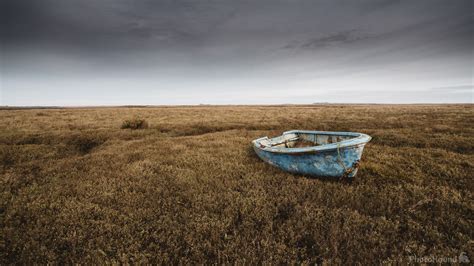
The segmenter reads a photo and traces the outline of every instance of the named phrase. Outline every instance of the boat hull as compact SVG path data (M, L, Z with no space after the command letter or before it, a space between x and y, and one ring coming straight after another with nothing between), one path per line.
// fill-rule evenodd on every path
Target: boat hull
M361 134L369 138L361 138L354 140L339 143L335 143L327 146L323 145L313 149L309 148L304 149L298 148L291 149L285 148L263 148L257 139L254 143L253 147L259 158L268 163L290 173L319 177L346 177L351 178L356 175L365 145L370 139L369 135ZM289 133L298 132L296 131L290 131ZM337 132L328 132L332 134Z

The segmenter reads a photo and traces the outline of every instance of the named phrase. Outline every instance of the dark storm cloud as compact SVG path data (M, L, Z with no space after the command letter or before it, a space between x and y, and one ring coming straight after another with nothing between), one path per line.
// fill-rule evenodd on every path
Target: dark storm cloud
M293 42L285 46L284 48L289 49L313 49L325 47L329 46L345 44L349 44L358 41L370 38L370 36L366 34L358 32L358 31L354 29L350 30L332 34L320 38L312 39L308 40L301 43Z
M179 1L114 1L108 0L98 1L84 0L80 1L32 0L8 0L3 3L1 37L5 45L27 45L33 42L54 46L64 46L92 52L97 48L103 48L114 49L119 48L134 49L153 48L170 45L192 45L192 42L200 39L211 29L228 15L225 10L220 10L218 5L212 5L204 3Z
M87 53L97 51L112 51L116 49L132 49L197 48L204 46L226 44L233 41L245 42L250 41L258 48L272 42L281 42L285 45L307 48L315 48L342 43L351 43L374 34L381 34L419 23L433 18L449 20L472 14L469 10L470 1L285 1L146 1L104 0L100 1L84 0L3 0L1 38L5 46L37 45L71 47Z
M91 88L87 93L95 96L96 91L109 91L120 90L124 96L130 83L145 95L149 95L155 90L172 98L171 92L190 95L196 91L201 95L216 96L222 94L222 87L237 91L247 100L251 91L260 90L262 95L267 95L269 90L280 91L280 99L297 94L313 95L313 91L323 88L327 94L332 90L345 89L354 83L367 88L395 79L406 88L428 89L433 87L458 86L469 83L469 74L472 69L473 23L472 0L403 0L398 1L380 0L300 0L278 0L240 1L209 0L203 1L164 0L158 1L104 0L2 0L0 34L2 49L3 94L10 99L24 99L32 90L52 92L54 86L68 88L61 96L74 98L75 90L87 83ZM423 82L412 75L414 71L424 77ZM46 94L38 92L39 98Z
M2 40L8 44L20 44L31 41L47 41L61 45L80 46L85 49L91 48L95 45L121 46L124 42L128 44L133 43L140 49L140 43L153 43L157 45L173 41L178 44L185 44L190 41L208 38L215 34L222 34L231 37L234 33L240 37L257 38L251 33L264 33L261 37L280 35L283 38L296 34L324 33L323 42L333 39L353 39L351 30L364 30L356 27L366 28L370 24L363 18L371 14L380 19L378 23L382 28L370 30L381 31L410 24L430 17L447 16L447 19L469 14L469 1L406 1L402 3L394 1L241 1L118 1L105 0L101 1L84 0L80 1L64 0L4 0L2 8ZM226 23L236 17L238 24ZM387 16L385 9L389 9L391 15Z

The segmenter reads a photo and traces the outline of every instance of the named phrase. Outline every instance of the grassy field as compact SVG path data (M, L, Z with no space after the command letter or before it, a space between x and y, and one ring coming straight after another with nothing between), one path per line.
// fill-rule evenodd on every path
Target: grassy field
M0 263L63 262L101 263L106 262L224 263L233 262L243 263L328 262L339 263L408 261L411 256L445 258L458 258L462 251L474 262L474 105L315 105L311 106L212 106L178 107L0 110ZM364 132L374 137L364 151L359 173L353 182L319 180L285 173L261 161L253 152L250 141L261 136L276 136L289 129L307 129ZM121 128L123 121L135 117L145 119L150 126L146 129L133 130Z

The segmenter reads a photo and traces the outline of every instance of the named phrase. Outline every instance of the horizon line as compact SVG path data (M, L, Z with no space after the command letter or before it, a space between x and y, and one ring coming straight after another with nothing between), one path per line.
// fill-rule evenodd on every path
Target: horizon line
M255 106L267 107L292 106L314 106L337 105L344 105L349 106L354 105L474 105L474 102L442 103L421 103L417 102L407 103L373 103L369 102L365 103L355 103L333 102L335 103L327 102L323 102L319 103L289 103L261 104L159 104L153 105L147 104L139 105L135 104L115 105L0 105L0 110L17 109L73 109L96 108L148 108L171 107L221 107L232 106L236 107Z

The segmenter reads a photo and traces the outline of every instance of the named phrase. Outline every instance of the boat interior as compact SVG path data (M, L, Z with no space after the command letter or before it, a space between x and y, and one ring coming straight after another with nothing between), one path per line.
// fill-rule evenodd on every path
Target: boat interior
M309 147L335 143L354 138L358 136L346 135L329 134L305 133L289 133L278 137L264 139L259 142L261 146L269 147L296 148Z

